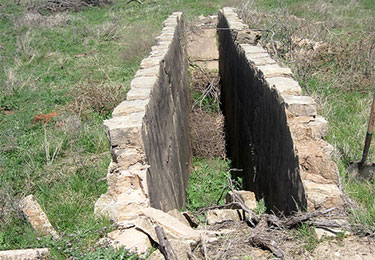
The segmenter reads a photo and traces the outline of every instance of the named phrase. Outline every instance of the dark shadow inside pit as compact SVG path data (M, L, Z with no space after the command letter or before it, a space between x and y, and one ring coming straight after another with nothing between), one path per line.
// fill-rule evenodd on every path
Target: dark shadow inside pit
M225 117L225 123L227 155L231 159L233 168L242 169L233 173L243 179L244 189L255 192L257 200L264 198L267 209L276 213L289 214L297 210L306 208L306 198L299 172L299 164L288 125L283 101L275 89L270 88L265 81L262 74L253 67L248 61L237 41L237 33L231 30L219 30L219 71L221 79L221 109ZM218 28L229 28L225 17L219 15Z

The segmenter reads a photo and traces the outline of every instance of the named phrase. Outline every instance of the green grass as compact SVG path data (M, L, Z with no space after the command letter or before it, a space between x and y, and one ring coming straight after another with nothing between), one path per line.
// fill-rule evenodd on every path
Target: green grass
M305 93L314 97L319 104L319 113L329 121L329 132L326 140L335 147L334 159L338 165L346 193L360 204L361 209L352 211L353 224L364 224L365 229L374 231L375 221L375 213L374 209L375 201L374 181L357 181L350 177L347 169L350 162L357 161L361 159L374 88L375 67L365 59L370 53L374 22L372 18L375 10L375 2L366 0L360 1L339 0L325 1L318 0L312 1L290 1L262 0L255 3L247 10L255 19L249 19L251 28L271 29L275 31L274 39L280 40L284 44L290 43L291 37L300 37L328 43L331 47L331 53L326 52L319 54L315 60L297 60L288 58L282 50L279 54L283 61L292 68ZM374 162L375 151L373 143L367 160ZM274 17L270 20L256 14L265 12ZM289 15L307 19L303 21L297 21ZM318 27L323 23L325 27Z
M51 246L46 239L37 240L38 236L21 214L18 208L18 201L26 195L34 194L57 231L62 234L83 234L78 245L78 251L86 250L107 232L95 232L110 224L107 220L95 220L93 213L94 204L101 194L105 193L107 185L104 179L110 159L109 145L102 128L102 121L110 116L111 110L116 103L124 99L131 80L138 68L142 58L146 57L162 27L162 22L174 11L184 11L186 20L197 19L198 15L216 14L218 9L226 2L221 0L203 1L188 0L182 1L146 1L141 5L133 3L126 5L126 1L114 0L113 4L99 8L90 8L78 12L50 13L43 16L27 10L30 1L22 1L20 6L11 1L0 0L0 48L1 52L0 99L0 250ZM47 124L32 123L36 114L58 112L59 116ZM68 258L57 245L52 252L57 259Z
M194 169L189 178L189 186L187 190L187 209L194 212L206 207L213 206L217 203L219 199L221 194L228 184L227 179L230 162L224 160L220 158L209 159L203 158L194 158L193 165ZM226 191L223 196L219 202L219 204L224 202Z
M301 240L303 244L303 248L308 251L311 252L316 248L320 241L317 239L314 228L313 226L309 226L308 224L301 224L295 231L294 236L297 240Z

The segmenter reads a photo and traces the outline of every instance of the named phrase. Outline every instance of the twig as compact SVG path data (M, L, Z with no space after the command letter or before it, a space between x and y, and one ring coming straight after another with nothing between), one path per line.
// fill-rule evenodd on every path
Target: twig
M255 226L254 222L252 221L259 222L259 218L247 207L241 197L237 194L233 188L233 183L229 174L227 178L229 184L229 188L231 192L232 196L232 203L235 205L240 206L242 210L246 212L248 215L248 219L249 223L253 226ZM232 169L228 172L235 170L236 169Z
M159 241L160 249L161 252L164 256L166 260L176 260L177 258L167 238L163 228L159 226L155 226L155 230Z
M208 252L207 251L207 247L205 239L206 234L204 233L206 232L204 232L200 234L201 238L202 252L203 256L205 260L207 259Z
M284 258L284 254L283 250L279 247L275 241L270 238L265 231L263 230L268 228L267 220L266 218L262 218L255 229L254 228L253 234L254 235L250 236L248 241L251 245L267 249L273 253L276 257L280 258Z

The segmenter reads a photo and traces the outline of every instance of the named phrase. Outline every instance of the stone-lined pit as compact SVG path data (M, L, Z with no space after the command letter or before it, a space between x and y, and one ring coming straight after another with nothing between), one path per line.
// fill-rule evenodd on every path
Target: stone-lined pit
M163 227L174 248L186 256L199 239L199 232L186 225L178 212L167 214L170 209L181 209L185 204L186 198L185 193L191 168L192 156L189 135L188 115L191 108L184 38L184 25L181 13L174 13L164 23L164 27L149 57L143 60L140 69L131 83L131 89L127 95L127 100L118 105L113 112L113 118L104 122L106 132L111 144L112 160L107 174L108 190L95 204L95 215L107 215L115 222L121 224L122 228L109 234L110 239L130 248L136 248L142 253L157 240L153 226L158 225ZM316 114L316 106L311 97L301 96L301 88L293 79L290 69L280 67L262 47L244 43L240 39L245 39L250 29L239 20L232 8L225 8L218 14L219 48L219 71L222 81L222 106L225 119L228 152L234 167L241 169L246 188L256 193L258 199L264 198L269 209L287 214L297 209L312 209L342 205L341 194L337 186L337 167L329 157L330 146L322 140L326 130L327 122Z

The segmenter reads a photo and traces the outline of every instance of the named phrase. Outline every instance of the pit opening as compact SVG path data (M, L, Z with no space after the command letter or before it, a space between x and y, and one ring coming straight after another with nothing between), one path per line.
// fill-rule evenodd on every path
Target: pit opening
M278 92L268 86L264 79L264 75L251 66L244 52L237 45L244 42L238 35L237 31L229 30L230 26L224 16L219 14L218 20L212 17L203 18L199 21L198 26L188 32L188 41L187 46L191 72L191 88L193 100L192 111L190 121L193 154L197 157L210 158L220 158L230 162L231 176L242 189L254 192L258 201L263 199L269 212L287 215L300 209L306 209L305 192L300 175L298 158L295 153L292 137L289 128L284 104ZM225 182L221 188L227 184L219 171L217 176ZM249 38L244 37L245 41L249 43Z

